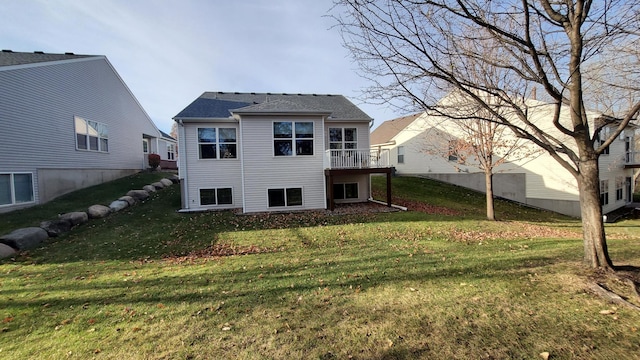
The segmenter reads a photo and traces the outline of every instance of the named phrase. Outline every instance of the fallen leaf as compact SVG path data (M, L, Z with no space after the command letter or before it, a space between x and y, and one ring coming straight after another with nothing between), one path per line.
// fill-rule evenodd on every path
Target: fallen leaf
M615 311L613 310L602 310L598 313L605 315L610 315L615 313Z
M542 359L547 360L549 359L550 355L550 353L548 352L543 352L539 354Z
M14 319L14 317L7 317L3 319L3 323L8 323L13 321Z

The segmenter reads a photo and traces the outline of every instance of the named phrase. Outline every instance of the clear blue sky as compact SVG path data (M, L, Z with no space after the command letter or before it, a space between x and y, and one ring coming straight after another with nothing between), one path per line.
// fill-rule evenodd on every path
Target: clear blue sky
M115 68L161 131L169 132L175 115L205 91L274 92L294 93L343 94L375 119L375 125L401 115L381 106L363 104L357 97L368 84L358 76L346 50L342 47L340 35L331 18L325 16L332 5L331 0L39 0L0 0L0 48L16 51L42 51L52 53L73 52L77 54L105 55Z

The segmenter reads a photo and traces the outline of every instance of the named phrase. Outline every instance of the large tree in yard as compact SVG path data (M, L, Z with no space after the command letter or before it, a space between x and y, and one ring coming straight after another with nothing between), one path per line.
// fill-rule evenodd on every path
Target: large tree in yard
M349 49L360 69L360 73L371 81L372 86L366 92L369 98L431 110L443 94L455 90L465 95L491 116L478 117L508 128L518 137L534 143L549 154L576 178L579 192L584 245L584 261L592 268L612 269L613 265L608 253L600 199L598 159L600 155L640 112L640 94L638 84L604 71L587 74L587 69L602 67L618 54L636 50L640 45L640 2L624 0L439 0L435 1L369 0L335 0L334 16L343 36L344 45ZM615 123L595 122L586 115L596 92L603 94L624 93L627 101L612 114L617 116ZM555 110L546 125L530 121L526 99L535 88L540 99L552 104ZM637 74L638 56L614 63L618 74ZM600 129L613 124L616 128L601 139ZM570 116L560 117L561 109Z

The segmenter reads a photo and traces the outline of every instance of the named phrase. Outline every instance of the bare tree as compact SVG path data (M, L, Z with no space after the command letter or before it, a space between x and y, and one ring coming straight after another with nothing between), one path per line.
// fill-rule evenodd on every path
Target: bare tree
M599 141L601 128L610 124L595 125L588 117L585 102L590 83L582 74L590 65L612 57L628 44L637 44L640 37L640 3L623 0L520 0L489 1L485 0L335 0L334 15L343 36L344 44L351 52L363 75L372 81L372 87L366 90L369 97L397 104L417 104L424 109L431 109L443 93L454 89L466 95L492 115L492 120L510 128L517 136L537 144L576 178L579 190L584 244L584 262L593 268L613 269L608 252L600 202L598 158L640 111L640 101L636 101L619 110L620 118L612 132L603 141ZM535 84L544 90L545 99L556 107L548 125L553 125L554 132L529 120L526 96ZM600 86L623 89L614 78L600 79ZM504 116L491 105L497 101L509 108L510 117ZM559 112L564 106L569 112L569 120L563 122ZM573 139L569 143L558 137L558 133ZM638 67L637 61L625 68Z
M497 121L492 121L493 115L462 94L453 91L436 105L437 111L428 111L426 115L429 119L433 119L425 133L426 138L422 145L426 153L444 158L452 162L452 166L460 171L462 166L479 169L484 174L485 180L486 214L488 220L496 220L494 205L494 187L493 176L501 166L509 162L517 161L537 156L542 152L527 141L512 135L509 129ZM503 112L499 104L492 104L498 112Z

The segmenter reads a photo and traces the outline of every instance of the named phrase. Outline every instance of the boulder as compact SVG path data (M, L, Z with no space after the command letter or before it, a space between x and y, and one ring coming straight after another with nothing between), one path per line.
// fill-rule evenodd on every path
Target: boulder
M85 212L69 212L71 213L66 213L59 216L59 219L63 220L67 220L70 221L72 226L78 225L79 224L86 223L88 220L88 214Z
M171 179L164 178L160 180L160 184L161 183L166 187L173 185L173 181L169 180Z
M157 189L161 189L165 188L165 186L162 182L158 181L160 182L155 182L151 184L151 185Z
M130 190L126 195L131 197L137 200L137 201L141 201L146 200L150 195L148 194L150 193L145 190Z
M87 213L89 217L89 218L93 219L102 218L106 217L111 211L112 210L108 207L103 205L93 205L88 208Z
M118 201L123 201L127 202L129 206L135 205L136 199L131 196L126 195L119 198Z
M47 232L43 229L39 227L29 227L15 230L9 234L0 237L0 243L3 243L15 249L21 250L33 248L37 247L40 243L48 238Z
M180 180L178 176L177 175L173 175L168 178L168 179L174 183L175 184L179 183Z
M69 219L55 219L57 220L44 221L40 223L40 228L46 231L49 237L56 237L66 232L70 231L73 225Z
M2 243L0 243L0 259L10 257L15 255L16 254L16 250L10 246Z
M129 203L127 201L121 200L114 200L109 206L109 207L113 212L117 212L126 208L129 207Z
M152 185L145 185L144 187L143 185L143 190L147 191L148 193L152 193L157 191L155 187Z

